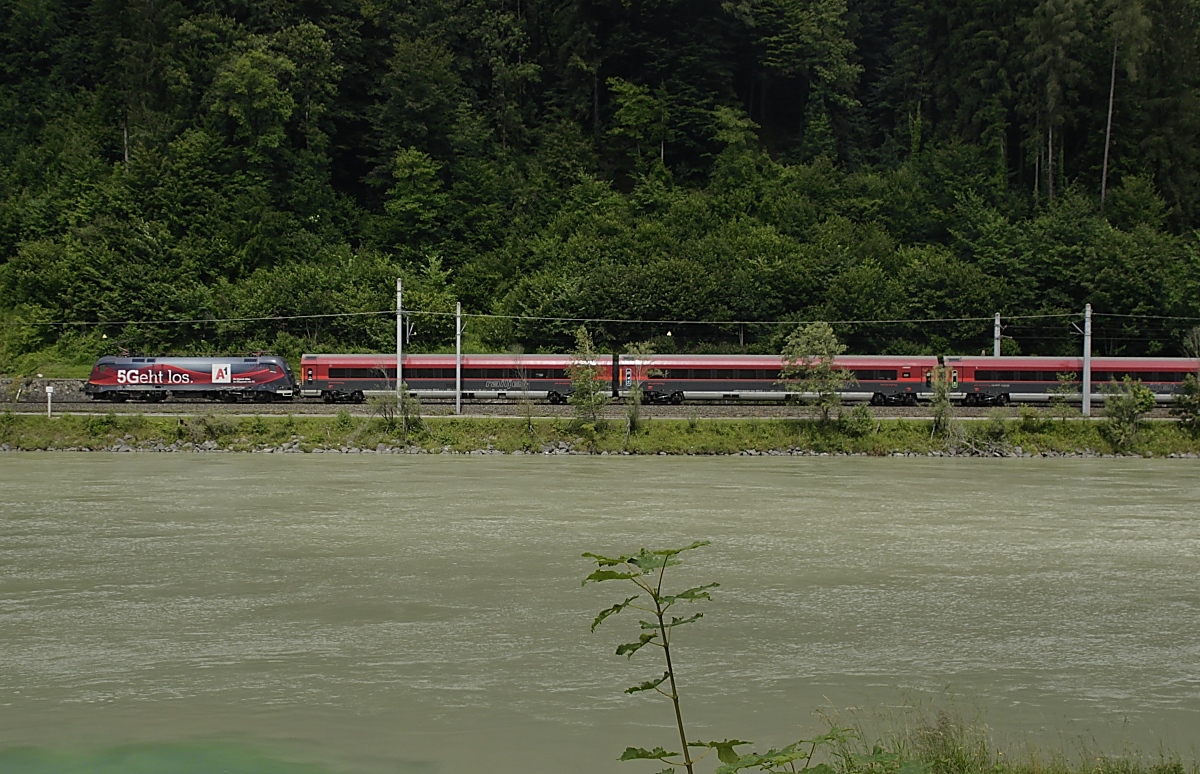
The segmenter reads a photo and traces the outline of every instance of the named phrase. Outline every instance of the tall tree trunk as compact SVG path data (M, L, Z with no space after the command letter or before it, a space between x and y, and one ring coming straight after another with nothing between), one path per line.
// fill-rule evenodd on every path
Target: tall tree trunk
M1119 39L1115 33L1113 45L1109 96L1102 173L1100 207L1103 213L1106 196L1107 174L1108 170L1115 92L1115 81L1117 68L1118 43Z
M1054 145L1053 126L1053 120L1051 116L1048 127L1048 142L1047 165L1047 181L1048 201L1052 202L1054 198L1054 160L1053 149Z

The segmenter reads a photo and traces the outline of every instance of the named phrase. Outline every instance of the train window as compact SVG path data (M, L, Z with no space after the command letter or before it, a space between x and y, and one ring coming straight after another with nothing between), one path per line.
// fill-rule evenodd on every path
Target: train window
M710 369L691 369L688 376L692 379L710 379Z
M855 369L851 372L855 378L860 381L888 381L897 379L897 371L885 369Z
M328 371L328 378L333 379L378 379L389 377L394 379L396 374L395 369L367 368L334 368L330 367Z
M132 362L137 363L142 363L146 362L144 358L134 358L133 357Z

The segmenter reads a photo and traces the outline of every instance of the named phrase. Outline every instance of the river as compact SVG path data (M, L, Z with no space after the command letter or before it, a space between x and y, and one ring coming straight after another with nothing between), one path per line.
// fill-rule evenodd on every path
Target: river
M881 725L904 714L904 705L948 707L989 728L999 743L1068 752L1169 749L1194 758L1200 718L1200 478L1192 462L1156 460L989 460L753 458L413 457L270 455L117 455L97 454L7 454L0 458L0 761L21 772L93 771L112 759L190 772L180 761L222 760L225 769L340 772L633 772L653 769L615 761L625 746L671 745L671 714L664 701L622 689L662 672L654 653L615 657L616 644L637 637L634 617L617 616L590 634L592 616L625 595L616 584L580 586L590 566L579 554L712 541L677 570L680 582L720 582L703 620L679 632L674 645L689 736L779 744L826 728L817 711Z

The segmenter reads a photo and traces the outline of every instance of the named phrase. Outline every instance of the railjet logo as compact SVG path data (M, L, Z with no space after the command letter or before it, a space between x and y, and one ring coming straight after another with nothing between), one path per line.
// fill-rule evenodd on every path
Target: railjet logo
M211 370L212 377L211 380L213 384L228 384L232 382L231 367L229 364L219 364L213 363Z

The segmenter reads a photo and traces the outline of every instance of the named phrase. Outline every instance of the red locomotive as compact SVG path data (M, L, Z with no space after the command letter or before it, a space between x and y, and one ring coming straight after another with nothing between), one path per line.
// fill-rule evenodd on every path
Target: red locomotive
M131 399L155 402L165 400L168 396L201 398L234 402L243 399L266 401L292 399L296 384L290 366L282 357L260 357L102 357L97 361L83 390L94 399L121 402Z

